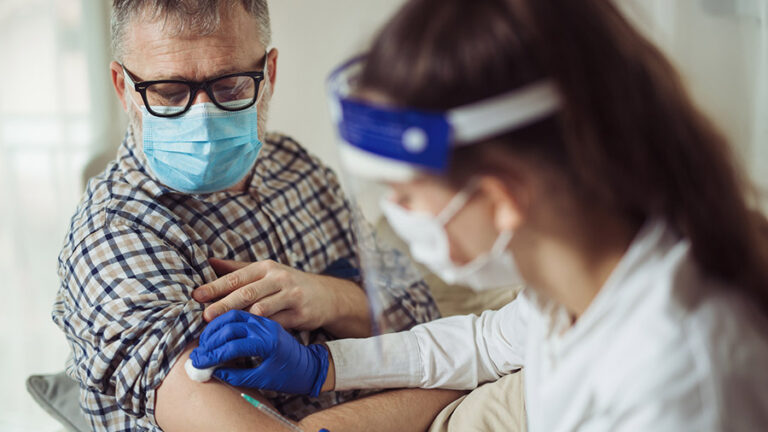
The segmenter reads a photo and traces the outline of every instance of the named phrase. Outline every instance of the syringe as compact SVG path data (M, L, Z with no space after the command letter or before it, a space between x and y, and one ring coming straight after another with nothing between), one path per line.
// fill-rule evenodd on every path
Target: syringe
M270 408L254 398L242 392L228 383L214 376L217 380L231 390L235 392L253 406L280 423L284 427L294 432L305 432L301 428L276 411Z
M282 416L282 415L268 407L256 399L244 393L239 394L248 402L255 407L270 416L276 420L281 423L289 429L293 431L300 432L304 431L299 427Z

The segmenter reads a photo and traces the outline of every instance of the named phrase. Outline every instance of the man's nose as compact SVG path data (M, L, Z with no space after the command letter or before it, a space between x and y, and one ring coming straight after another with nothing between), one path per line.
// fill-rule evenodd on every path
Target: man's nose
M192 97L194 97L193 101L193 105L201 103L212 102L212 100L204 89L199 89L195 95Z

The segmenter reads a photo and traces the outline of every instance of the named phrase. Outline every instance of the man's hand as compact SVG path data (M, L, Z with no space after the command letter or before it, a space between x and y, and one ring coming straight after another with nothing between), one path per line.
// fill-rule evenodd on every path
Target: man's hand
M261 357L261 362L257 367L247 369L222 367L215 370L214 376L235 386L297 394L317 396L326 380L329 363L329 352L321 345L304 346L288 333L276 322L241 311L230 311L211 322L201 334L199 346L189 355L194 367L201 369L217 366L240 358Z
M366 297L362 289L352 282L327 276L306 273L269 260L250 264L240 262L211 259L209 261L220 278L196 289L192 295L199 303L221 299L204 310L204 318L209 322L230 310L246 310L255 315L269 318L288 329L311 330L323 327L340 337L364 337L370 334L370 324Z

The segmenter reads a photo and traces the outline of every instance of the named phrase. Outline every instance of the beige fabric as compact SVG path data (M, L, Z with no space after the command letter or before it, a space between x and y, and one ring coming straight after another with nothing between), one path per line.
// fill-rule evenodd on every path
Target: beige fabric
M443 409L434 421L428 432L462 432L501 431L518 432L527 430L523 388L523 372L518 372L506 376L493 383L488 383L479 387L467 395L458 399Z

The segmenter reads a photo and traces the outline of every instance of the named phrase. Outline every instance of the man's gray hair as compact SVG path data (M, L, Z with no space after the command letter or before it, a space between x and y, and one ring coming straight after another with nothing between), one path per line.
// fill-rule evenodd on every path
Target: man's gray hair
M113 54L117 60L121 61L125 53L123 43L127 25L135 18L161 19L166 30L173 34L187 34L191 32L203 36L213 33L218 30L221 22L221 6L233 7L238 1L248 13L255 18L259 27L260 42L265 46L269 46L271 42L271 25L267 0L113 0L111 16L111 39Z

